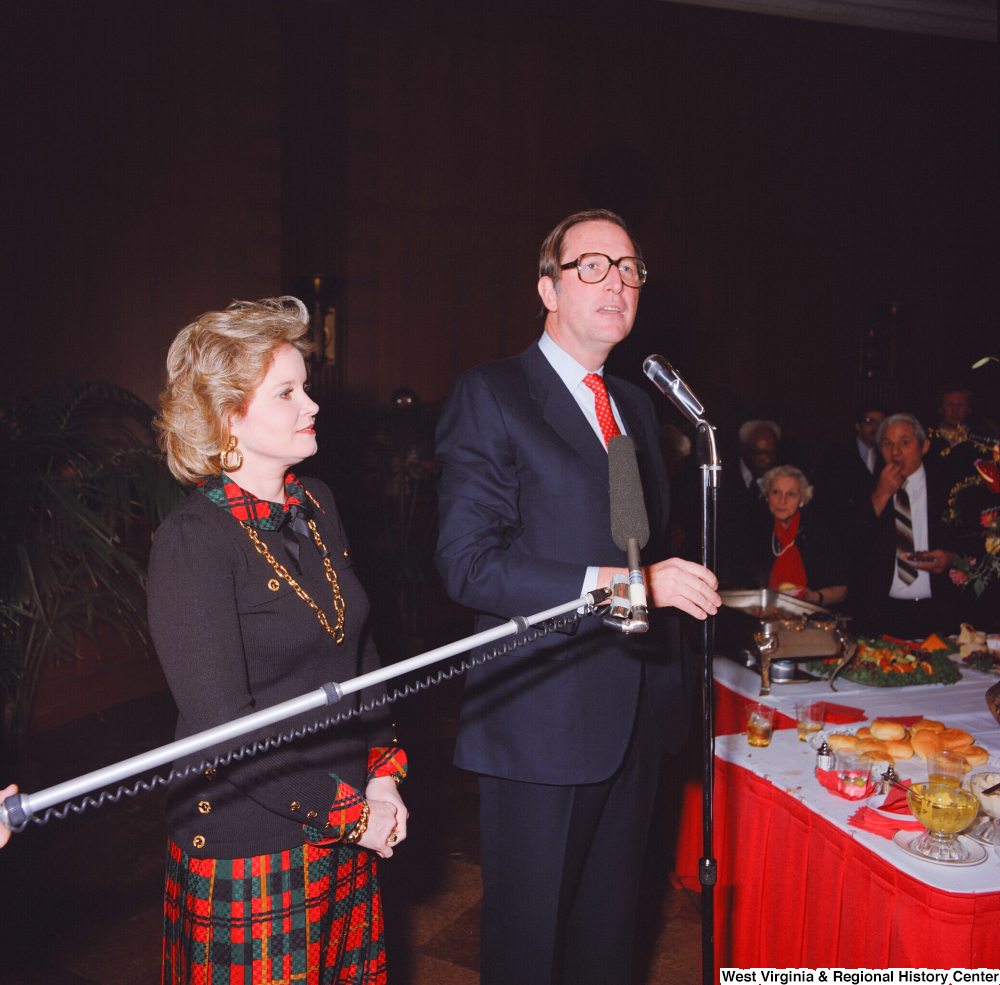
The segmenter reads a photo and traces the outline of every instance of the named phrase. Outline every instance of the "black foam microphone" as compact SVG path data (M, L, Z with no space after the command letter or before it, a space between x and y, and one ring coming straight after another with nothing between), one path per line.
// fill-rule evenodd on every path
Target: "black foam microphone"
M649 526L634 446L630 438L624 435L612 437L608 445L612 537L619 548L626 551L629 571L629 590L631 605L631 614L625 625L615 627L628 632L645 632L648 628L646 593L639 553L649 540Z

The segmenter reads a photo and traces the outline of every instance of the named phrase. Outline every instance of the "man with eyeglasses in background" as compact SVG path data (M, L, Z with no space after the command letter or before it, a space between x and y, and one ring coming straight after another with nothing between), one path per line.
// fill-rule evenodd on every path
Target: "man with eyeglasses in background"
M630 980L639 880L663 749L677 753L688 735L693 678L676 608L702 619L720 604L715 576L701 565L667 556L669 491L650 397L624 380L602 376L606 356L631 330L647 268L622 219L611 212L596 210L570 215L549 234L541 249L538 289L545 319L543 335L521 355L476 367L457 379L443 408L438 430L440 531L436 561L452 598L478 611L477 631L571 600L626 572L624 555L611 536L607 443L616 433L628 434L636 446L651 534L643 559L651 608L648 634L616 635L595 619L584 620L570 632L555 633L477 668L468 674L456 745L455 765L479 773L483 884L481 982L487 985L617 985Z

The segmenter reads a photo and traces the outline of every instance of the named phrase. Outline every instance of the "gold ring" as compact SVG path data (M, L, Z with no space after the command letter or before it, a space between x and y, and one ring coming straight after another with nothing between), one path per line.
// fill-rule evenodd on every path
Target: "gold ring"
M398 835L394 832L389 835L386 841L386 845L392 845L396 843L398 839Z

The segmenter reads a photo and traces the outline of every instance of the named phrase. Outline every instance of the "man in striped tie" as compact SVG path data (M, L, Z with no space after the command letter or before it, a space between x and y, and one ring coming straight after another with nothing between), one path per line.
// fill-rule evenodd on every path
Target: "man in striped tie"
M652 535L643 555L652 606L648 634L617 635L590 618L568 633L555 633L472 671L467 678L454 762L480 775L482 864L481 985L616 985L629 980L639 883L662 751L677 752L688 734L692 682L677 610L703 619L720 605L714 574L699 565L668 556L669 491L652 402L640 388L602 373L606 357L631 330L647 268L620 216L593 210L568 217L549 234L541 250L538 288L545 320L542 337L518 356L474 367L456 381L442 410L438 431L440 529L437 563L452 598L478 611L478 630L573 599L624 572L625 556L611 536L607 442L621 432L633 438Z
M924 460L930 445L925 430L914 415L900 412L885 419L880 425L875 439L886 463L869 503L863 504L859 533L866 546L859 622L862 631L871 635L886 634L907 639L923 638L933 632L950 632L958 628L954 623L954 590L944 575L957 556L949 549L951 538L943 519L947 492L930 459Z

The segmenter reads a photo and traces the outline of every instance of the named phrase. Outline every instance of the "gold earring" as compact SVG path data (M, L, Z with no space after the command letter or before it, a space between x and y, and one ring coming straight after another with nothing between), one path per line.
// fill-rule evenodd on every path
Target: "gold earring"
M237 471L242 467L243 461L243 454L237 447L237 440L236 436L230 436L227 447L221 455L220 458L221 469L228 473ZM229 459L229 455L235 455L236 461L236 465L230 464Z

